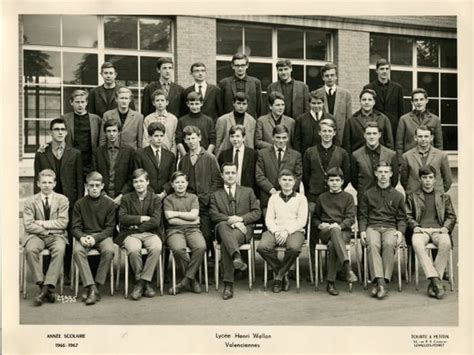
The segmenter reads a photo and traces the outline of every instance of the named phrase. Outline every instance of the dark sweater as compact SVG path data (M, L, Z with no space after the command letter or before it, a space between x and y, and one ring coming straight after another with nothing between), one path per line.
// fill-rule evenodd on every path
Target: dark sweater
M186 115L179 118L176 131L176 144L184 144L184 138L183 129L187 126L195 126L199 128L201 132L201 141L200 145L206 149L207 149L210 144L216 145L216 135L215 126L213 120L209 117L201 113L196 114L190 113ZM186 150L188 150L187 146L185 145Z
M113 232L116 226L116 209L113 201L103 195L97 198L93 198L88 195L78 200L74 206L72 218L72 232L74 237L79 240L81 237L92 234L97 244L104 239L113 236Z
M437 212L435 202L435 194L433 190L431 193L423 192L425 200L425 208L423 213L421 219L420 223L423 228L442 228L438 220Z
M378 184L370 188L363 194L359 208L359 230L364 233L368 227L377 227L394 228L403 233L405 233L406 225L406 215L405 204L403 195L391 186L383 189L378 186Z
M328 191L321 194L316 201L316 206L314 216L314 225L317 226L323 222L330 223L336 223L340 225L342 230L350 230L352 225L355 223L355 207L354 200L351 194L342 190L337 193L332 193Z

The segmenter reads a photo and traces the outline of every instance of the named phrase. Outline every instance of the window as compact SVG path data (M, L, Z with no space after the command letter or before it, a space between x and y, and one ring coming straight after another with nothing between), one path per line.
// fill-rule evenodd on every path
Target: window
M403 86L404 98L404 111L408 112L412 110L410 95L413 88L420 87L428 91L429 99L428 110L439 116L442 124L444 146L445 150L458 150L457 83L457 41L453 39L419 38L413 38L375 34L371 34L370 41L370 80L376 80L375 64L379 58L387 58L392 65L391 78Z
M306 82L312 91L324 85L319 71L323 65L332 60L332 33L328 31L293 27L279 27L238 23L234 22L223 22L217 21L217 82L225 77L233 75L230 61L234 53L246 53L250 58L248 74L259 78L262 83L262 88L264 92L270 83L277 80L275 65L278 59L283 58L291 59L293 66L292 78Z
M38 145L48 140L48 129L50 120L70 111L69 97L74 90L80 88L89 90L102 83L99 71L103 61L113 62L118 72L117 82L128 87L133 91L135 107L140 108L142 90L149 82L157 79L156 60L162 56L173 57L172 41L173 29L172 19L160 17L68 15L24 15L19 19L23 30L23 45L24 127L24 157L31 157L36 150Z

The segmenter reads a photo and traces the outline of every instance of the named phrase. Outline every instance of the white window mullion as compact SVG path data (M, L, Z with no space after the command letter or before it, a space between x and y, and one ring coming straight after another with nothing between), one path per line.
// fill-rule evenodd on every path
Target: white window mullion
M103 80L101 75L100 74L100 69L102 65L105 61L105 40L104 36L105 30L105 16L98 16L98 74L97 72L98 78L98 84L101 85L103 84Z
M275 27L273 27L272 32L272 66L277 63L278 57L278 36L277 31L279 30ZM272 82L274 82L278 80L278 75L276 71L277 70L272 70Z

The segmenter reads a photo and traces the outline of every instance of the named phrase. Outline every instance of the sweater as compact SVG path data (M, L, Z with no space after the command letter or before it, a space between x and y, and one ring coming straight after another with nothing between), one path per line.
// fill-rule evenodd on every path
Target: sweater
M186 115L179 118L176 130L176 144L184 144L184 138L183 129L187 126L195 126L199 128L201 132L201 146L207 149L209 145L216 145L216 135L215 126L213 120L209 117L201 113L196 114L190 113ZM184 147L188 150L187 146Z
M272 234L279 230L287 230L290 235L298 231L303 231L308 218L308 203L306 197L300 193L296 193L286 202L281 198L280 193L271 195L269 200L265 220L266 227Z
M97 198L93 198L88 195L75 202L72 218L72 232L74 237L79 241L82 236L91 235L95 240L98 243L106 238L113 236L113 232L116 226L116 208L113 201L103 195Z
M342 230L350 230L355 221L355 207L354 200L351 194L342 190L337 193L332 193L328 191L321 194L316 201L316 205L314 215L314 225L318 226L322 223L335 223L339 224Z

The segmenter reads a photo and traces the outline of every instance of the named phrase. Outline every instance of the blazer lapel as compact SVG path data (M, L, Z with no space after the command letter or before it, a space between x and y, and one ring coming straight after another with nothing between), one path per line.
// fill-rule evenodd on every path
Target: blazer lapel
M54 156L52 150L52 145L48 148L50 149L46 149L45 154L51 167L55 167L55 163Z
M41 195L40 193L36 195L35 202L36 209L38 213L38 220L45 220L44 209L43 203L42 202Z
M340 103L342 99L342 97L341 97L343 94L340 89L337 89L335 93L336 97L335 96L334 112L334 116L337 116Z
M234 97L234 96L237 91L236 85L234 77L231 80L231 87L232 93L232 97ZM247 84L246 87L247 89Z
M275 166L276 170L279 171L279 167L278 162L276 156L276 152L274 147L272 145L272 147L269 152L270 153L270 157L272 161Z
M423 166L421 158L416 149L412 151L412 155L413 157L420 167ZM427 162L428 164L428 159ZM431 152L430 153L431 155Z
M432 148L431 147L427 157L426 164L427 165L431 165L432 162L435 157L436 153L434 152ZM418 154L417 154L418 156L420 155ZM420 161L421 163L421 158Z
M363 131L365 131L365 126L366 124L362 116L362 113L358 114L360 115L354 116L354 117L357 123L361 126Z
M70 137L66 137L71 143L71 145L74 140L74 114L73 112L65 115L64 118L66 122L66 124L70 133Z
M108 104L107 97L106 99L105 89L103 85L101 86L100 86L98 91L100 96L105 103Z
M71 147L68 147L66 144L66 148L64 150L63 157L62 155L60 166L61 164L61 170L62 170L67 161L70 157L70 153Z
M156 169L159 170L158 161L157 163L156 158L150 145L145 148L145 152L149 157L149 158L153 163ZM161 155L163 159L163 154L161 154Z

